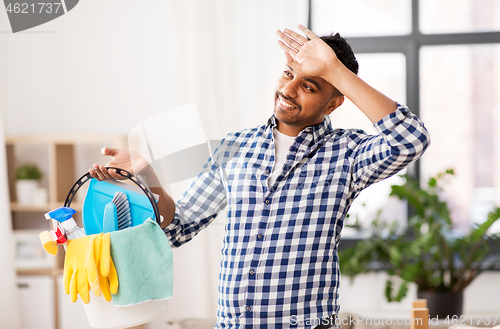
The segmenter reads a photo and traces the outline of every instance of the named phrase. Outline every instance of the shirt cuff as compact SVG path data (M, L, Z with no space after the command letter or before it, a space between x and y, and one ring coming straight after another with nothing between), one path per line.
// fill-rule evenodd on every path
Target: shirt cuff
M408 107L404 105L398 104L397 103L397 107L396 111L386 116L379 121L374 124L375 129L382 134L386 135L390 135L392 131L394 131L398 125L400 125L411 113Z
M163 228L163 230L165 234L169 239L175 236L176 234L176 232L180 223L180 221L178 217L176 216L175 215L172 221L167 227Z

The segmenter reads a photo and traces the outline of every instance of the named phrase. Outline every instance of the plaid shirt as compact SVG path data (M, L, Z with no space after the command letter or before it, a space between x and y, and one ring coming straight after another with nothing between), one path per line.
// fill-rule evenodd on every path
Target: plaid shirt
M403 106L398 106L398 110L374 124L379 135L372 136L355 129L332 129L329 116L319 125L305 128L296 138L289 150L287 158L274 185L269 187L267 181L274 166L274 146L272 130L277 124L272 116L266 125L230 134L221 143L190 187L176 203L176 212L173 222L164 230L172 245L177 247L190 240L202 229L211 223L219 212L227 206L227 220L219 279L218 328L269 328L304 327L339 311L338 292L340 274L337 250L345 217L354 198L366 187L397 173L422 155L429 142L428 133L419 119Z

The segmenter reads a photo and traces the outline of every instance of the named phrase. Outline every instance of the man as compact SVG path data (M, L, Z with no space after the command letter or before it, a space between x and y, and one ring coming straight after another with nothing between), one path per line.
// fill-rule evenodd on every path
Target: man
M308 38L290 30L278 31L279 45L286 55L286 67L276 84L274 111L267 124L227 135L191 186L176 203L160 188L152 191L160 194L160 210L165 219L165 233L172 245L177 247L188 241L209 224L227 206L228 215L219 280L218 328L283 328L290 327L325 328L331 326L339 310L338 299L339 272L337 250L345 217L354 198L366 187L398 172L423 154L429 142L429 136L422 123L405 107L399 105L357 77L357 63L347 42L338 35L325 38L328 44L305 27L298 25ZM348 97L374 124L379 135L370 136L359 130L332 129L328 115L343 103L344 97ZM105 148L105 154L115 157L108 165L143 173L150 185L160 186L147 162L133 151ZM96 179L111 179L115 174L96 164L90 172Z

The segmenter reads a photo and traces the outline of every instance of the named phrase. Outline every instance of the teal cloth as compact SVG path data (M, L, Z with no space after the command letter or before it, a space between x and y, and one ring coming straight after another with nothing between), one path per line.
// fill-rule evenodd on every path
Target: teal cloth
M168 240L159 225L149 218L144 223L137 226L110 233L111 255L117 271L119 286L117 293L112 296L113 304L117 306L128 306L154 300L160 300L172 297L173 285L173 260L171 248Z

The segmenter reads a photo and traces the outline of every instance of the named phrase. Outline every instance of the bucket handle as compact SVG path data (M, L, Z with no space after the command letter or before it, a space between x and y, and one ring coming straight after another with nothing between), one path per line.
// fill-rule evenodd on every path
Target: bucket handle
M114 167L106 167L106 169L114 169L118 175L126 179L130 180L142 190L147 197L151 203L154 211L155 217L157 224L161 226L161 222L160 215L156 202L155 198L153 194L150 190L138 177L127 171L123 169ZM64 207L69 207L77 191L88 181L93 178L88 172L78 179L69 192L64 203Z

